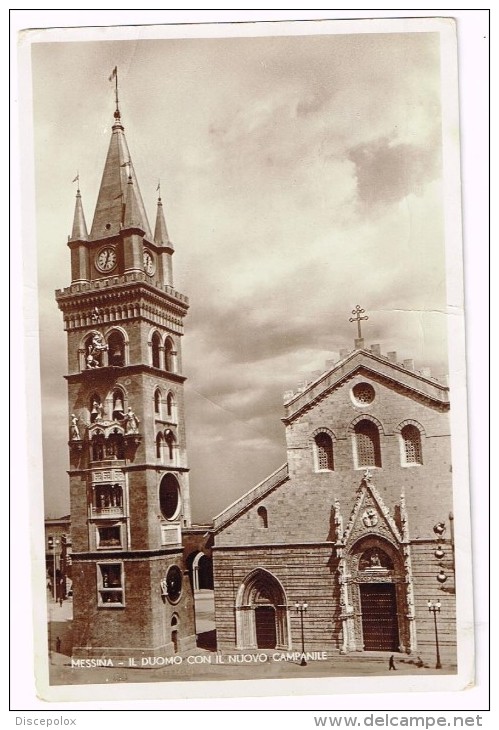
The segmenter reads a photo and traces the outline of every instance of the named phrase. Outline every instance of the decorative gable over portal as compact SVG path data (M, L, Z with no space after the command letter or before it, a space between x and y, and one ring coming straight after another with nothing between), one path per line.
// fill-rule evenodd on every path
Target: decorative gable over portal
M355 503L345 529L339 501L335 501L334 514L340 595L341 617L343 624L343 638L342 653L358 650L381 649L388 651L414 651L416 647L414 596L408 526L405 498L401 495L398 507L398 521L393 518L371 480L371 472L366 470L359 486Z

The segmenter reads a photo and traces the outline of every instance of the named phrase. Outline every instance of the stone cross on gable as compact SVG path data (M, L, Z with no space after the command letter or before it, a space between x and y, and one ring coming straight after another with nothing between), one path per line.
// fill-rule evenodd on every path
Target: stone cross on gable
M367 316L361 316L365 311L365 309L361 308L360 305L356 305L356 309L352 310L352 314L356 316L349 318L349 322L357 322L358 332L358 339L360 340L362 336L361 333L361 324L360 324L362 320L367 320L370 318Z

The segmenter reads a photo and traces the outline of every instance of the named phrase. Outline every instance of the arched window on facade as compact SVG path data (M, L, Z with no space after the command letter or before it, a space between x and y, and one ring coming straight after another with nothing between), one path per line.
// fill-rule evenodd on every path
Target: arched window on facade
M152 366L156 368L160 368L161 364L160 350L161 342L159 334L156 332L154 332L151 342L152 342Z
M327 470L331 471L334 469L333 450L333 444L331 436L325 432L321 432L315 436L316 468L317 471Z
M125 364L125 340L123 334L117 330L113 330L108 338L108 362L110 366L114 366L123 367Z
M268 528L268 515L267 510L264 506L260 506L257 510L257 513L259 517L260 522L260 526L264 528Z
M406 464L422 464L422 452L421 435L419 430L414 424L408 424L401 429L401 435L403 443L403 453Z
M154 411L156 415L156 416L160 417L161 415L161 393L159 389L156 389L154 393Z
M355 437L357 457L357 467L381 467L381 455L379 430L376 424L369 420L365 419L358 422L355 426Z
M172 340L168 337L165 342L165 370L169 372L175 372L174 351L174 346Z
M113 420L118 421L123 420L125 413L125 409L124 396L123 391L119 388L115 388L113 392L113 407L112 416Z

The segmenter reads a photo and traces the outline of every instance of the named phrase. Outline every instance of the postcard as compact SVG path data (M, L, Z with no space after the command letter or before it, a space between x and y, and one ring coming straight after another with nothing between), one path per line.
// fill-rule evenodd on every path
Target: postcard
M22 97L27 136L24 208L27 278L27 338L32 379L27 400L41 417L34 425L29 465L34 586L37 692L45 700L376 692L459 690L474 683L468 466L456 25L449 17L288 23L206 24L24 30L19 45L25 75Z

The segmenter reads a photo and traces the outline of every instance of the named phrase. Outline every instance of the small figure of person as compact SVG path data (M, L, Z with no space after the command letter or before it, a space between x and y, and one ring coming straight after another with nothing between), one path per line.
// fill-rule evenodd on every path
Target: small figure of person
M59 603L61 608L63 604L63 599L62 594L59 598Z
M76 414L71 414L71 419L70 436L71 440L80 440L80 435L78 425L77 426L79 419L74 415Z
M424 666L424 663L421 657L419 656L417 658L416 665L419 669L420 668Z
M394 659L394 655L391 655L389 659L389 670L396 670L395 662Z
M138 433L138 428L140 421L138 417L134 413L130 406L125 417L126 423L126 433Z
M56 639L56 652L59 653L61 652L61 640L59 636L57 636Z

